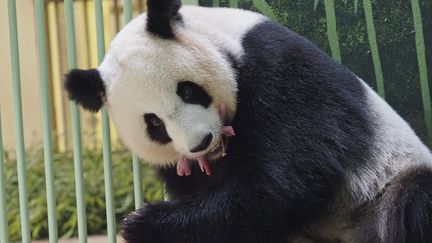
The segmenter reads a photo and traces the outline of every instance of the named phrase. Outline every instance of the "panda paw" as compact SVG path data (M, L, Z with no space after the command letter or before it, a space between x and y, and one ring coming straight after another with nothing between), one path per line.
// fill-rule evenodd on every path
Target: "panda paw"
M162 236L163 234L160 227L158 227L156 218L158 213L164 208L162 204L155 204L153 205L148 205L141 208L128 215L123 221L122 226L122 236L127 243L164 243Z

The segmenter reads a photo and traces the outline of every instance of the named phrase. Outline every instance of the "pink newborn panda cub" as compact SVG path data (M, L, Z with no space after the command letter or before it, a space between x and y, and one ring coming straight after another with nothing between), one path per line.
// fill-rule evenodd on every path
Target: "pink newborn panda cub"
M207 175L211 175L211 166L210 166L208 158L203 157L205 156L201 156L196 158L192 158L182 157L177 163L177 175L180 176L189 176L191 173L191 165L192 163L197 161L200 167L202 172L206 173ZM233 127L229 125L226 125L222 126L221 131L222 136L228 137L235 136L235 132ZM221 120L225 120L226 114L226 109L224 104L222 104L219 108L219 114L221 118ZM225 151L224 150L226 145L222 144L224 143L224 139L222 137L221 141L222 153L222 157L226 155Z

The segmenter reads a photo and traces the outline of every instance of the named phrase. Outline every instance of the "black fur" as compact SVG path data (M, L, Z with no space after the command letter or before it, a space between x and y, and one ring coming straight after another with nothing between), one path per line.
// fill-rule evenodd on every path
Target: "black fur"
M391 243L395 242L402 243L421 243L432 242L432 172L430 167L421 166L412 168L395 178L387 188L380 202L380 210L377 221L382 223L377 225L383 233L382 238L384 243Z
M242 43L245 53L240 62L234 61L238 74L238 107L233 123L237 135L231 139L226 156L213 164L213 176L206 176L195 167L190 177L178 177L174 168L167 168L159 171L173 200L148 206L127 217L123 225L123 237L130 243L167 243L171 242L186 243L275 243L284 242L310 223L324 216L326 207L338 189L344 184L346 171L367 163L369 157L368 142L373 135L367 109L363 87L351 72L334 61L310 42L280 25L267 21L256 26L245 35Z
M153 113L146 113L148 114L144 114L144 119L146 123L147 127L147 131L149 138L155 142L156 142L163 145L168 143L172 141L167 132L163 121L159 118ZM160 121L160 125L156 126L152 123L152 119L156 119Z
M174 24L181 22L181 17L178 11L181 6L181 0L148 0L147 3L148 12L147 17L147 30L152 33L156 34L163 38L174 38L173 27Z
M100 76L100 72L96 69L84 70L77 69L73 69L66 75L64 85L65 89L68 94L70 99L76 102L80 105L85 109L92 112L96 112L101 109L105 100L105 91L106 91L104 83Z
M206 91L200 86L190 81L182 81L178 83L176 94L180 97L181 97L184 102L190 104L196 104L201 105L206 108L212 103L212 99Z

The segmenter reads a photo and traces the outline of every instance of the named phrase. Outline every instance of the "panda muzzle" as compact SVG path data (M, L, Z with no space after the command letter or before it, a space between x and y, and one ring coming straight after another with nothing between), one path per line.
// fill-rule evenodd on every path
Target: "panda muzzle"
M228 141L228 137L235 136L235 132L233 127L229 125L224 125L221 129L222 138L221 138L219 143L207 154L194 159L184 157L178 161L177 166L177 176L189 176L191 173L191 164L195 159L198 163L202 171L208 175L211 175L211 167L209 161L222 157L226 156L226 149ZM226 108L224 104L221 104L219 108L219 114L223 122L226 116Z

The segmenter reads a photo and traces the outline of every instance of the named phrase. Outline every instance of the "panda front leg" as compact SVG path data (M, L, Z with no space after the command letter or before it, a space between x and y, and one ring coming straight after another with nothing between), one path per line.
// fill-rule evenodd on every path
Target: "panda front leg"
M242 183L240 179L235 182L228 182L211 192L192 199L158 203L146 206L127 216L123 223L122 234L127 243L193 243L198 242L213 243L237 243L242 242L253 243L264 242L273 243L286 242L286 229L283 223L286 219L284 212L279 205L287 204L272 195L257 184L253 185Z

